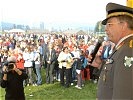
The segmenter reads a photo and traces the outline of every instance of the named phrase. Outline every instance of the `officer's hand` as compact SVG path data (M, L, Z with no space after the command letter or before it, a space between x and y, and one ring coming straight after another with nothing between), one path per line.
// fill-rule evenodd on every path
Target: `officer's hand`
M90 65L94 67L100 67L100 66L102 62L102 61L99 55L96 55L96 56L93 61L92 63L89 63L91 61L92 57L91 55L88 55L88 61L88 65Z
M7 71L7 66L4 66L2 69L3 73L6 74L7 74L8 70Z

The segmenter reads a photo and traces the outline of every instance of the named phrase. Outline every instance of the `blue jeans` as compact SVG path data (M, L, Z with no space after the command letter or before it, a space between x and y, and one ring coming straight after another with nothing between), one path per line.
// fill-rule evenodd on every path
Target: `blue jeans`
M76 77L77 74L76 73L77 61L74 61L73 65L72 66L72 82L77 79L77 75Z
M39 64L35 64L35 67L37 75L37 84L40 85L42 84L42 80L41 71L41 65Z

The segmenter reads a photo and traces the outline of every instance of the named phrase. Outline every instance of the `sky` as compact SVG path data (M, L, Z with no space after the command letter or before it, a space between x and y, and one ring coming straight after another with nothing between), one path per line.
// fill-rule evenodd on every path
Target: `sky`
M60 28L67 27L85 27L91 25L89 26L96 24L96 22L102 20L106 17L106 13L105 8L107 3L112 2L120 4L125 5L127 0L0 0L0 21L17 23L20 24L27 24L31 26L38 25L39 27L40 22L44 22L46 28L47 27L56 27Z

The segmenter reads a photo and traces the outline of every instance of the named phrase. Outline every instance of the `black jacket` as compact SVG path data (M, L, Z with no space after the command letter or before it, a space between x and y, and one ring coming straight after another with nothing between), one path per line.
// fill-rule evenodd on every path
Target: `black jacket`
M22 70L20 71L22 71L22 75L18 75L15 71L12 71L8 72L7 77L7 81L3 80L3 75L5 74L2 74L2 78L1 85L2 88L5 88L6 93L5 96L5 100L25 100L24 89L23 84L23 80L27 78L28 77L26 73Z
M82 70L84 68L83 65L85 57L82 55L79 56L81 57L77 60L77 64L76 69Z

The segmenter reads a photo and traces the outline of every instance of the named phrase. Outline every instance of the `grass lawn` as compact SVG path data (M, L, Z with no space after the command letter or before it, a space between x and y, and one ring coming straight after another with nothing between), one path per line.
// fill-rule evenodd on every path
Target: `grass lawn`
M26 100L96 100L96 88L97 84L91 83L93 82L87 81L85 82L85 86L80 90L76 88L75 87L76 84L73 84L75 85L68 87L70 88L65 88L61 86L60 86L59 82L55 82L54 84L46 84L45 81L44 83L45 77L43 81L43 84L40 86L29 86L25 87L25 92ZM4 100L4 97L5 93L4 89L0 87L0 100ZM46 70L42 70L43 73ZM43 74L42 74L43 76L44 77L46 76Z

